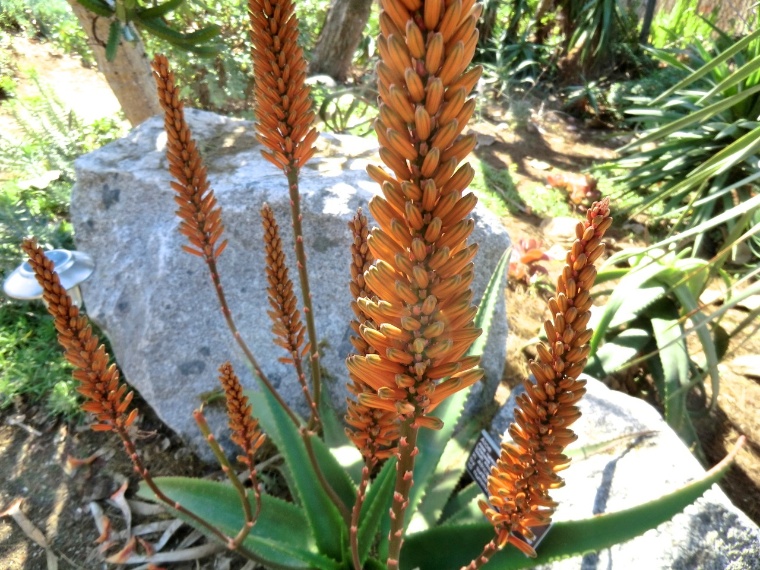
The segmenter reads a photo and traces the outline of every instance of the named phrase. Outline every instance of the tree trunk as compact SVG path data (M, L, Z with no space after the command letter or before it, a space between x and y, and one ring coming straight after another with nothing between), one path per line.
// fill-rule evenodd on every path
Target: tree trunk
M651 26L652 23L657 0L647 0L639 41L641 44L648 45Z
M128 121L134 126L161 112L149 62L142 42L138 35L135 42L120 41L114 60L109 62L106 57L105 48L108 39L111 20L97 15L87 10L75 0L67 0L86 33L94 54L99 71L103 74L117 99Z
M309 75L322 74L328 75L341 83L346 80L353 58L354 53L360 41L371 11L372 0L332 0L324 25L312 54L312 58L309 68Z
M478 22L477 27L479 33L478 44L483 49L487 49L491 40L495 26L498 6L496 0L486 0L483 4L483 14Z

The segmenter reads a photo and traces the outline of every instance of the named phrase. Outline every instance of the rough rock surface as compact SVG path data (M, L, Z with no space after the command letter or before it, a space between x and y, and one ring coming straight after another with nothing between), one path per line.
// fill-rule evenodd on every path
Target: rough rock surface
M569 468L562 473L567 485L551 494L560 503L555 520L570 520L586 518L595 514L622 510L657 498L675 490L703 474L704 470L657 411L646 402L609 389L599 381L589 378L588 392L579 405L584 415L572 426L580 438L567 451L574 450L573 460ZM554 570L626 569L631 568L693 570L740 570L760 567L760 528L735 506L716 484L698 500L668 522L630 541L599 552L539 567ZM512 420L516 397L524 391L521 386L513 392L494 420L490 434L498 441Z
M253 387L253 380L225 324L204 262L183 252L167 166L162 118L154 117L123 138L76 161L77 178L71 208L78 249L94 257L96 273L82 286L87 312L108 336L126 378L156 411L161 419L209 458L190 413L200 404L202 395L218 387L217 368L225 360L231 359L245 386ZM302 395L291 368L277 361L285 352L272 343L265 287L264 257L259 209L265 200L272 206L279 223L294 282L299 281L294 266L288 192L284 175L262 158L250 123L189 109L187 118L208 167L209 177L223 211L229 245L220 258L219 267L228 301L240 330L267 375L289 403L305 413ZM365 173L366 164L377 161L374 141L355 137L333 136L320 138L318 155L303 169L301 181L303 223L318 335L324 352L322 363L328 374L326 384L336 407L345 407L345 359L350 350L348 322L352 315L348 290L350 233L346 225L360 205L364 207L378 188ZM475 299L479 299L509 239L498 219L480 205L473 214L478 224L472 238L481 244L476 260ZM506 348L506 313L502 296L483 361L487 378L474 389L469 411L473 412L490 400L501 377ZM216 432L221 432L221 415L208 408L209 418Z

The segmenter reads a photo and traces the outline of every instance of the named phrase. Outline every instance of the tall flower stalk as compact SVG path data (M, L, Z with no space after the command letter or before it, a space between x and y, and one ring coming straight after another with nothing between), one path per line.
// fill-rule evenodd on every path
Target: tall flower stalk
M208 181L206 168L184 115L184 105L180 97L173 73L165 56L157 53L152 64L159 102L164 112L164 124L167 135L166 155L169 162L169 170L175 180L170 183L176 193L175 201L178 205L177 215L181 219L179 230L188 239L189 245L182 245L184 251L202 258L206 263L226 322L236 341L258 376L297 424L298 419L274 388L259 365L257 360L240 333L228 305L217 267L217 260L226 247L227 240L220 241L224 228L220 207Z
M494 527L497 535L467 568L474 570L483 565L495 551L510 543L529 555L536 556L535 550L521 537L531 540L534 536L531 527L548 524L557 505L550 497L550 490L565 485L558 472L568 467L571 459L562 453L564 448L578 437L568 427L582 415L576 404L585 392L585 381L577 379L585 366L590 348L588 343L593 333L587 326L591 316L590 290L596 277L595 263L606 247L601 240L612 223L607 198L591 206L584 221L576 225L576 239L567 255L566 264L557 282L556 295L548 302L552 317L544 323L548 344L538 343L538 359L529 363L536 382L524 381L525 393L518 397L514 423L508 429L513 442L502 442L500 458L492 470L488 483L490 505L484 501L480 501L480 508Z
M399 429L397 414L393 411L369 406L361 401L362 394L372 395L373 389L352 373L348 373L351 381L347 388L353 397L348 397L346 420L347 425L346 433L362 454L365 462L355 504L353 508L350 529L350 541L352 557L355 569L361 569L358 540L359 517L366 495L366 490L371 476L380 461L396 454ZM361 298L376 299L365 282L364 274L371 266L374 260L367 243L368 237L368 221L360 209L349 224L353 239L351 250L351 273L350 290L353 300L351 306L356 318L349 323L354 333L350 339L358 355L376 354L375 350L360 335L361 328L374 325L355 300Z
M94 431L114 431L120 438L137 474L143 479L159 501L176 510L232 549L236 549L255 559L259 557L240 546L253 524L253 519L248 520L236 537L229 537L223 532L163 493L155 482L140 456L129 431L138 416L137 408L130 408L133 395L120 380L119 372L115 364L109 364L111 358L97 336L93 334L88 318L73 304L70 297L61 284L53 263L33 239L25 239L22 246L38 282L43 289L43 298L55 323L59 342L64 349L64 356L74 367L73 376L79 383L78 391L86 398L81 409L95 416L97 422L91 426Z
M377 298L361 297L356 302L368 319L360 327L360 335L374 353L349 357L347 364L352 377L365 384L357 399L362 405L399 415L399 433L397 475L392 507L387 566L392 570L398 567L415 458L418 428L440 429L441 421L430 413L447 397L482 378L477 359L464 356L481 331L472 323L476 312L470 287L474 274L472 262L478 246L466 244L475 223L467 217L477 201L471 193L463 194L475 174L469 164L457 166L475 146L475 135L460 136L475 109L475 98L468 98L482 71L478 67L468 70L479 36L475 26L481 7L470 0L403 0L381 0L379 49L382 61L378 63L379 117L374 126L380 143L380 157L390 172L372 166L367 171L381 186L383 195L373 198L368 206L377 224L366 242L376 261L364 274L364 281Z
M291 0L249 0L250 30L254 76L256 80L254 89L257 123L257 138L267 148L261 154L285 173L288 183L297 267L304 306L304 316L308 333L313 394L312 399L319 407L321 399L321 375L318 346L303 238L302 217L300 209L299 176L300 169L315 152L314 144L319 133L312 126L314 116L308 87L305 83L307 65L298 42L298 20ZM312 424L318 423L317 408L313 407Z

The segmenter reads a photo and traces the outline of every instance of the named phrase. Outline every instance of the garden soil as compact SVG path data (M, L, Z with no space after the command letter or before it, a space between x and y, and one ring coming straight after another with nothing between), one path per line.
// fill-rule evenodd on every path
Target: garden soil
M107 500L126 482L126 498L133 498L138 483L119 441L111 436L50 419L43 410L20 401L0 413L0 512L19 497L21 513L42 533L60 569L89 569L105 567L98 557L98 531L91 510L92 503L101 507L116 531L125 529L124 515ZM604 132L592 131L560 112L535 110L512 130L503 128L508 116L500 106L486 109L475 129L483 142L475 153L493 167L510 169L516 185L545 185L549 173L577 173L597 160L612 157L612 143ZM699 435L710 466L724 456L742 433L749 441L721 485L738 507L760 524L760 379L741 375L729 365L736 356L760 353L760 340L757 335L731 347L721 367L721 381L718 410L699 420ZM21 75L19 93L31 93L34 88L24 70L34 68L42 82L53 87L58 98L87 120L113 115L119 108L105 81L95 71L82 67L78 60L54 53L49 46L18 38L14 43ZM507 361L502 386L497 395L503 402L510 388L520 383L527 373L527 361L532 355L531 342L546 317L545 303L546 293L543 287L512 282L507 293L510 328ZM152 474L219 477L218 469L202 465L138 398L141 413L136 436ZM47 568L46 551L27 536L12 517L0 518L0 566L5 570L39 570ZM514 241L532 237L551 247L555 236L547 235L539 217L533 215L526 202L513 208L519 215L504 214L503 221ZM225 552L200 561L168 565L172 568L236 570L244 564ZM609 380L614 387L656 401L646 378L630 375ZM641 236L612 232L612 248L643 244ZM12 121L0 106L0 130L14 129ZM144 518L135 513L134 525L161 519L155 515ZM727 317L739 323L746 315L737 309ZM113 556L124 544L124 539L107 552ZM188 532L180 530L175 541L187 539Z

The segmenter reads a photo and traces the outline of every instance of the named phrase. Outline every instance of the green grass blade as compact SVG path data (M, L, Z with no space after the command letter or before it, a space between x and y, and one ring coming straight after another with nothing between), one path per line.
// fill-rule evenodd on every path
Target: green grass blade
M672 243L680 242L697 235L702 234L708 230L727 222L729 222L744 214L756 208L760 208L760 194L759 194L714 217L709 220L673 236L660 241L646 248L644 251L648 251L654 249L660 249Z
M760 68L760 57L755 57L739 68L726 78L714 87L697 102L697 104L701 103L718 93L722 93L739 84L754 73Z
M670 122L656 130L636 139L621 149L622 153L638 147L639 148L648 143L656 141L681 130L696 125L744 100L748 97L760 91L760 83L748 89L729 97L722 99L697 111L688 114L680 119Z
M749 46L755 39L760 38L760 28L734 44L707 63L676 84L653 100L652 104L658 103L678 91L702 78L735 55Z
M598 515L584 520L556 522L551 531L540 545L537 559L528 558L514 548L508 548L494 555L486 568L490 570L518 570L570 557L598 551L632 539L669 520L698 498L725 475L743 441L742 437L740 442L724 460L698 479L674 492L657 499L626 510ZM401 556L401 570L454 570L466 565L479 554L482 548L494 535L492 527L486 522L477 525L457 526L443 526L410 536L405 541Z
M327 570L337 570L338 564L334 561L313 552L313 538L309 531L309 526L302 510L292 504L267 495L262 495L262 509L257 521L243 545L265 560L273 568L304 570L315 568ZM159 488L170 498L230 536L234 536L244 524L244 517L238 494L231 485L208 480L180 477L162 477L154 479ZM155 501L155 496L146 485L142 484L137 496ZM177 510L172 512L203 533L209 533L191 519ZM249 498L253 507L253 497Z

